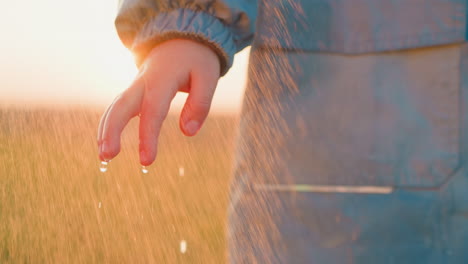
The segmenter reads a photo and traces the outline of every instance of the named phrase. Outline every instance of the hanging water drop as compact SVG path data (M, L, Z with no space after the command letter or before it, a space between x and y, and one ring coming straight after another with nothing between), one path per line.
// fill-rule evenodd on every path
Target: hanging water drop
M106 161L101 161L100 166L100 168L99 168L102 173L106 172L108 168L108 162Z
M184 240L183 239L180 243L180 252L183 254L185 254L187 250L187 242Z
M147 174L149 171L147 167L146 166L142 166L142 169L141 169L144 174Z

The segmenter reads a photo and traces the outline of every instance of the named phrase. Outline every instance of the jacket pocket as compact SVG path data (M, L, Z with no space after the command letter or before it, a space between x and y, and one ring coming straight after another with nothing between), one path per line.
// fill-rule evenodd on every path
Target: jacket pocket
M405 49L461 42L466 39L466 32L467 0L398 0L394 1L384 0L298 0L294 1L278 0L264 0L260 3L259 10L256 44L266 46L307 51L323 51L353 54Z
M274 134L274 138L265 136L279 130L263 122L261 126L254 125L245 136L248 146L258 146L263 152L246 158L247 162L256 163L254 175L267 175L265 179L253 180L257 183L305 184L318 185L353 185L434 188L442 185L461 167L463 121L467 117L461 111L466 105L466 87L461 89L465 74L460 66L466 59L466 44L451 44L437 47L352 56L338 54L307 52L273 52L268 49L252 49L251 74L255 72L246 93L247 102L244 113L249 117L275 115L273 124L283 124L280 132ZM279 65L286 60L291 67L289 75L285 77L283 68L277 69L278 73L272 74L271 65ZM271 173L265 173L267 167Z

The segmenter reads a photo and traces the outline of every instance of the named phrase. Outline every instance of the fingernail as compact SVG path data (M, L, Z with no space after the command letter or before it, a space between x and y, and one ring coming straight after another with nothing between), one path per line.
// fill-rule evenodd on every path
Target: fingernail
M140 163L145 166L149 164L147 164L148 162L147 152L145 150L141 150L140 153Z
M188 122L187 122L185 126L185 128L186 132L190 135L192 135L196 134L199 129L200 125L198 121L192 120Z
M107 148L108 150L106 142L103 142L101 146L101 153L103 154L107 154Z

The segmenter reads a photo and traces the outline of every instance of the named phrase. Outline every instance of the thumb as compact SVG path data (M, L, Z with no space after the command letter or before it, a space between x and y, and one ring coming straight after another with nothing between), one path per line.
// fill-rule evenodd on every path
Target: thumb
M190 91L180 117L180 127L183 133L187 136L192 136L197 133L203 124L210 110L212 100L217 83L218 76L208 73L210 72L198 73L192 73L191 76Z

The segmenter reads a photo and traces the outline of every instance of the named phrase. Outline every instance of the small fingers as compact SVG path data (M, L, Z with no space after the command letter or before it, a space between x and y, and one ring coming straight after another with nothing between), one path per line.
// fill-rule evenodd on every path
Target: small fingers
M100 154L101 160L112 160L120 151L120 142L121 134L124 128L131 119L139 113L140 107L144 92L144 78L139 78L130 87L119 96L116 99L112 105L110 106L106 116L102 130Z
M142 102L139 131L140 143L140 161L142 165L147 166L154 162L157 151L158 139L162 125L168 113L172 99L173 99L177 91L177 85L172 81L161 81L164 77L160 78L162 79L151 82L153 87L147 87L145 90L145 95Z
M188 136L193 136L198 132L208 115L215 90L217 84L218 76L207 74L208 73L199 72L196 74L191 74L191 84L190 92L181 114L180 121L180 127L183 133Z
M102 144L102 133L104 129L104 124L108 113L113 103L105 110L105 111L101 117L99 124L97 136L97 141L99 152Z
M116 97L113 101L107 108L104 113L101 117L98 129L98 135L97 139L98 147L98 153L100 160L104 161L104 157L102 156L102 152L103 134L104 128L106 119L109 112L115 102L119 97Z

